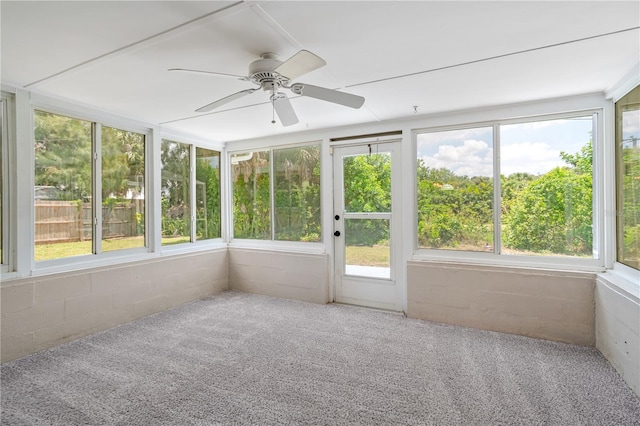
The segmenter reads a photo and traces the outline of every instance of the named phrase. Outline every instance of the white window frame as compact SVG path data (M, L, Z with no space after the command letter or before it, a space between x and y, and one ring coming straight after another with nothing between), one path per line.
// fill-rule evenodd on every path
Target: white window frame
M225 189L224 180L226 165L224 160L225 156L225 151L224 146L212 144L206 141L174 134L164 132L160 134L160 142L165 140L168 141L188 145L190 150L190 181L189 186L190 206L190 241L178 244L170 245L161 245L161 228L162 214L159 208L157 217L160 224L160 233L158 237L160 248L160 252L173 254L193 252L196 250L226 247L225 239L226 215L224 187ZM221 236L217 238L202 240L196 240L195 212L196 194L196 170L195 166L196 162L196 148L206 149L216 151L220 154L220 202L221 224ZM158 182L161 182L161 161L159 161L159 169ZM161 153L161 142L158 146L159 153ZM161 194L157 197L161 200Z
M248 248L281 251L290 251L304 253L325 253L324 237L325 239L324 214L325 208L323 194L324 181L322 176L324 159L323 158L323 140L310 140L312 141L290 143L274 145L251 144L241 149L235 148L227 151L225 161L227 165L225 175L227 183L227 207L229 247ZM321 238L320 242L284 241L275 239L275 225L274 220L275 214L274 173L273 150L300 148L306 146L318 146L320 153L320 164L321 176L320 181L321 189L320 206L321 228ZM271 238L267 240L234 238L233 195L233 181L231 177L231 156L237 154L245 153L249 151L268 151L270 158L270 204L271 226L270 232Z
M15 150L16 146L15 131L15 98L14 94L3 90L0 94L1 99L2 139L2 189L2 259L0 259L0 271L3 275L13 273L15 269L15 248L16 228L15 228L17 213L15 198L16 196L15 175L16 171L15 166Z
M455 262L491 265L542 268L548 269L579 270L597 272L603 271L605 266L604 246L604 192L604 148L604 139L603 124L604 108L587 108L585 109L575 109L568 112L525 115L517 118L491 119L475 122L421 128L412 130L413 156L414 160L412 166L414 178L414 203L413 207L415 220L413 224L413 260L435 260L443 262ZM498 252L501 246L499 226L501 220L500 209L500 190L500 126L505 125L581 117L593 115L593 133L592 137L593 155L593 248L599 257L590 259L559 256L504 255ZM494 252L485 253L481 252L446 250L419 248L417 236L417 219L418 215L417 198L417 163L417 139L419 134L455 130L461 130L482 127L493 127L494 207Z

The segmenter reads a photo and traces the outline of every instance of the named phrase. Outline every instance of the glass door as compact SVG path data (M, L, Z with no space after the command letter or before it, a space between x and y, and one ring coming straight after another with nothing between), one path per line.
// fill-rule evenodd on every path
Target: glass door
M399 141L334 148L334 242L335 264L335 300L339 302L402 311L402 291L396 280L398 275L395 267L400 257L397 253L400 249L398 238L400 226L399 200L401 189L396 187L400 181L399 161Z

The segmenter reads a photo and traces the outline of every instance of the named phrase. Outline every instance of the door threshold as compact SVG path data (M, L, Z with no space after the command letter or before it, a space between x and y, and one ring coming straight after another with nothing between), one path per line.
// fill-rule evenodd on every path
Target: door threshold
M402 311L397 311L388 309L378 308L347 303L337 302L331 302L331 304L362 309L365 310L376 311L378 312L392 314L401 316L406 317L406 313Z

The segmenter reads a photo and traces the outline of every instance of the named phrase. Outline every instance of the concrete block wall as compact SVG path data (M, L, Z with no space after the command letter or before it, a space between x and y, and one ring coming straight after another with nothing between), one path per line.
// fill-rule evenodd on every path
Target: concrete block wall
M220 250L168 257L116 266L13 280L4 284L0 290L1 308L1 361L5 362L39 351L121 324L195 300L228 290L228 254L225 248Z
M597 276L595 295L596 303L596 347L626 381L633 390L640 396L640 299L636 296L623 291L609 281L606 274Z
M310 254L251 249L229 248L229 289L240 291L318 303L329 303L328 255L324 254Z
M412 261L408 263L407 276L407 316L433 321L588 346L595 346L595 319L594 296L595 274L547 271L532 269L481 266Z

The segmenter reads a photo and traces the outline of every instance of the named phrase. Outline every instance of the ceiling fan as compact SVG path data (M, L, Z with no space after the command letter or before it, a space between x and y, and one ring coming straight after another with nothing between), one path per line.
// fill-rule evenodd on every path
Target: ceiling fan
M295 124L299 121L286 94L280 91L281 88L287 89L295 94L323 100L357 109L361 107L365 101L363 97L335 90L303 83L294 83L293 80L327 64L322 58L306 50L301 50L285 61L279 60L277 55L271 52L263 53L259 59L252 62L249 66L249 75L245 76L216 72L177 68L172 68L168 71L177 71L199 73L232 78L257 84L257 88L246 89L217 100L197 109L196 112L207 112L262 89L263 91L271 93L270 100L283 126L290 126Z

